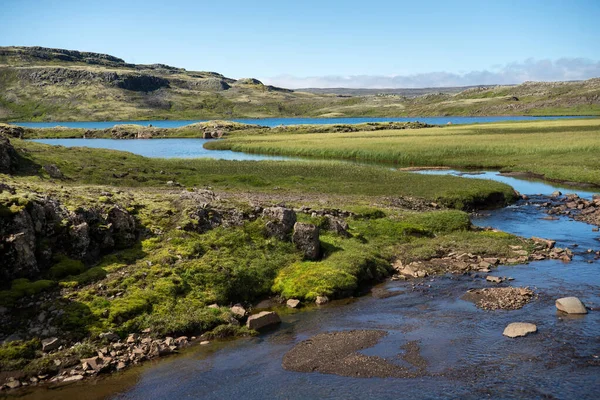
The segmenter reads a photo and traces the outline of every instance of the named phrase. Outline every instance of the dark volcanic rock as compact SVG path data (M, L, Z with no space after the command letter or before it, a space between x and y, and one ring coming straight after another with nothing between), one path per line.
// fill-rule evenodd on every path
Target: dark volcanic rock
M22 138L24 133L24 128L19 126L7 125L0 124L0 136L3 135L7 137L18 138Z
M0 215L0 283L4 284L18 278L36 278L51 265L53 254L60 253L85 262L93 262L101 255L114 250L131 247L137 241L138 229L136 221L126 210L114 205L108 212L93 208L80 208L72 212L55 200L48 197L41 197L30 192L27 204L18 208L7 206Z
M116 82L116 86L120 88L132 91L147 92L151 92L159 89L165 87L170 87L168 79L150 75L127 75L122 77Z
M293 229L296 222L296 213L290 209L282 207L272 207L263 209L263 217L269 220L266 225L267 232L269 236L274 236L282 240L287 240Z
M292 240L296 247L302 251L303 251L305 258L309 260L317 260L320 256L320 251L319 228L312 224L297 222L294 226L294 230Z
M14 172L16 170L18 163L18 156L15 149L10 142L9 139L1 135L0 136L0 173L5 173L9 174Z

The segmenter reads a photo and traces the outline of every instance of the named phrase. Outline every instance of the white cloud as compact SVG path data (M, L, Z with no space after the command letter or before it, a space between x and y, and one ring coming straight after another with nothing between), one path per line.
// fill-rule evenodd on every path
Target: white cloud
M408 75L385 76L369 75L338 76L334 75L328 76L299 77L288 75L283 75L262 79L263 83L292 89L301 88L333 88L337 87L352 88L412 88L507 84L517 84L526 81L553 81L582 80L596 77L600 77L600 61L595 61L583 58L562 58L555 60L539 60L529 59L522 62L515 62L493 68L489 70L473 71L465 73L431 72Z

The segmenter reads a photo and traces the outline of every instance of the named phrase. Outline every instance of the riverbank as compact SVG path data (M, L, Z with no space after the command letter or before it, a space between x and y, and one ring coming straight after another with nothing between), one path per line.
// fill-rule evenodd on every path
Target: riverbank
M600 160L597 156L600 152L600 120L594 119L579 120L542 121L437 127L416 131L359 132L322 134L288 135L284 133L272 135L240 135L209 143L204 146L213 149L240 151L251 153L327 159L340 159L384 163L401 167L445 166L460 169L483 169L537 174L545 179L576 182L600 187Z

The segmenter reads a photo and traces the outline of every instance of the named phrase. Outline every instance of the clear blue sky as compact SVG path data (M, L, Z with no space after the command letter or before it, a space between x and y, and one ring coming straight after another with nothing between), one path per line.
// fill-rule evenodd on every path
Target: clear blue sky
M600 0L521 0L435 1L425 0L403 1L329 1L325 0L275 1L161 1L22 0L0 0L0 45L36 45L108 53L136 63L163 63L194 70L213 70L235 78L250 76L264 78L285 75L297 76L410 75L439 71L460 74L497 68L508 63L534 59L584 58L596 61L600 60Z

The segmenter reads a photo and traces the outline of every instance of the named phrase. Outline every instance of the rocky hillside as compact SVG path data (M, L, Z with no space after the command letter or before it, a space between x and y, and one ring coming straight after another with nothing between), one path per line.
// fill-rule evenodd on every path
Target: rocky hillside
M406 96L399 91L353 92L349 94L293 91L266 85L254 78L232 79L214 72L191 71L162 64L141 65L129 63L112 55L39 47L0 47L0 121L30 121L117 120L148 119L218 119L276 117L408 116L449 115L600 115L600 86L598 78L584 82L532 83L507 87L475 87L456 93L456 87L451 90L417 90Z

